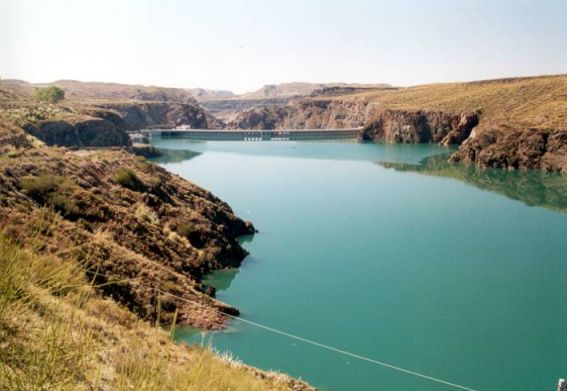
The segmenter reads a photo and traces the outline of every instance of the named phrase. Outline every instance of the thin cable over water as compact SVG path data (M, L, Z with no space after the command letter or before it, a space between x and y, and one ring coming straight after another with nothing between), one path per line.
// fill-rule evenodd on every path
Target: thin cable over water
M224 313L221 311L194 301L166 292L156 289L159 293L171 296L188 303L196 304L223 315L242 322L274 333L312 345L347 356L374 364L411 375L459 389L470 391L477 391L471 388L413 371L357 354L334 347L305 338L283 331L249 320L236 316Z

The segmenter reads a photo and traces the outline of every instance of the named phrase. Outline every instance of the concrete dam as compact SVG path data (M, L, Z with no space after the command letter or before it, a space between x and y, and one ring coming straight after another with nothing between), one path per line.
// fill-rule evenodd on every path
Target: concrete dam
M230 141L278 141L301 140L322 140L345 139L356 139L362 128L340 129L314 129L280 130L222 130L200 129L157 129L153 128L139 131L150 138L160 137L165 138L172 138L177 137L187 139L207 141L219 141L223 140Z

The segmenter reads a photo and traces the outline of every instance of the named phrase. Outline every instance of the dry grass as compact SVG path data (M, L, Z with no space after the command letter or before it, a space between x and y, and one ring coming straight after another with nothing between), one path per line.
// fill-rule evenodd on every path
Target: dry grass
M74 260L42 255L19 247L2 233L0 239L0 389L19 390L53 389L58 390L270 390L286 390L298 383L285 376L262 372L245 366L229 358L215 354L209 348L180 346L170 341L167 331L152 326L139 320L132 314L112 301L100 298L96 293L96 287L90 284L79 264Z
M504 123L512 126L525 127L567 129L567 75L558 75L527 78L505 79L473 82L467 83L451 83L422 85L394 90L381 90L350 96L349 99L356 99L365 98L382 108L414 110L434 110L452 112L475 111L479 110L483 113L481 125L485 124Z

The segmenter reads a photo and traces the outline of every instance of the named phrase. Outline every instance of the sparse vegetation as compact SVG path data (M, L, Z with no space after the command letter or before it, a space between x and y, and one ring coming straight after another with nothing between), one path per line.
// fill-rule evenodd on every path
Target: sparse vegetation
M137 204L137 205L134 213L136 217L151 224L156 225L159 223L159 218L156 212L154 211L146 205L142 203Z
M61 176L45 174L37 177L33 177L22 180L22 190L28 195L35 200L39 202L45 202L49 196L59 189L65 180L65 178Z
M23 192L36 201L41 204L50 206L64 215L69 216L74 212L76 207L74 203L70 198L67 193L73 186L71 181L61 176L45 174L37 177L26 178L22 182L22 188Z
M175 228L178 234L184 237L188 237L198 231L197 230L197 229L194 224L193 224L189 222L185 222L178 224Z
M197 227L193 223L189 222L183 222L175 226L176 231L181 237L185 238L189 241L192 246L199 249L205 247L206 240Z
M394 109L417 110L435 110L449 112L472 112L480 110L482 114L481 126L492 125L496 123L504 123L511 126L564 129L567 128L567 75L492 80L464 83L446 83L422 85L394 90L381 90L349 96L353 99L364 97L380 107Z
M122 186L131 190L138 191L143 190L143 184L137 176L131 169L127 168L119 168L116 172L114 178L115 182Z
M81 265L68 258L42 255L18 246L4 234L0 233L0 352L0 389L13 390L35 390L46 389L69 390L86 389L103 390L288 390L294 381L285 375L257 371L225 356L216 355L209 348L180 346L171 342L167 331L137 320L132 314L112 301L99 298L96 287L86 278Z
M225 266L227 260L241 260L244 255L235 238L240 231L248 232L246 225L223 203L204 190L124 151L76 151L31 144L21 149L15 145L23 131L14 127L3 127L0 121L0 140L6 140L11 156L0 156L0 244L0 389L19 390L53 389L62 390L164 390L206 390L210 389L263 390L307 389L301 383L285 376L263 372L220 357L207 348L181 346L172 342L167 331L156 325L189 324L211 329L220 327L226 319L219 311L235 314L235 308L215 301L200 291L196 276L204 271ZM197 250L190 245L188 240L176 234L176 241L167 240L174 232L168 228L176 220L197 222L215 242ZM197 300L209 306L197 309L184 301L170 298L156 299L155 287L189 300ZM217 230L210 224L212 215L228 227L231 234ZM143 192L124 191L119 187L146 184Z
M38 123L39 121L52 120L59 120L69 113L66 110L60 107L51 104L41 103L42 104L27 105L23 105L19 107L0 110L0 114L8 120L12 122L16 125L22 127Z
M64 99L65 98L65 94L64 90L56 86L49 86L47 87L41 87L35 88L32 94L32 98L37 101L41 102L56 103Z

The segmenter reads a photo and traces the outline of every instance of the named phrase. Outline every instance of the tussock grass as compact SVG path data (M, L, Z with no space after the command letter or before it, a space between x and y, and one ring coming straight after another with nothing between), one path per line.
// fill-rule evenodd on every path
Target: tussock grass
M115 182L124 187L134 191L139 191L143 190L143 185L139 178L134 172L134 171L128 168L119 168L116 172L114 178Z
M271 390L307 389L285 375L262 372L243 365L227 356L220 356L207 347L190 347L173 344L167 331L143 322L113 301L96 295L96 287L86 278L82 265L72 260L50 255L41 255L30 249L23 248L7 237L4 231L0 234L0 390L38 390L43 389L66 390ZM39 230L49 230L48 223L40 225Z
M43 121L48 120L60 120L69 114L69 111L55 105L42 103L43 104L34 104L22 105L19 107L0 110L0 112L5 118L18 126L23 127Z
M135 209L134 213L136 217L142 220L152 224L157 225L159 224L159 218L156 212L143 203L139 203L135 205Z

